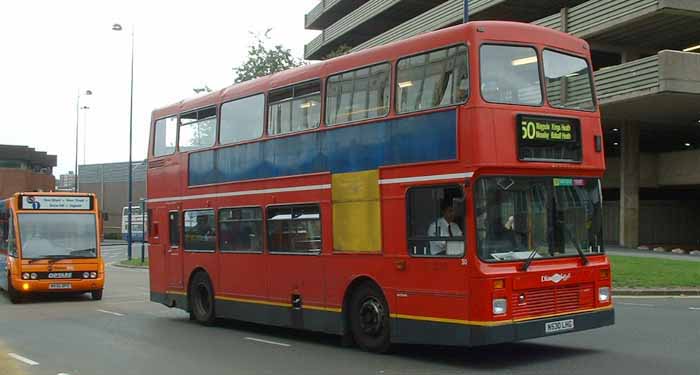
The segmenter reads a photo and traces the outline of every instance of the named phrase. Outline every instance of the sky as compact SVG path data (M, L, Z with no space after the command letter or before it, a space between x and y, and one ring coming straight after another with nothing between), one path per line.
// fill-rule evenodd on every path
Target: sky
M215 90L231 85L235 78L232 69L244 61L252 38L250 32L263 33L270 27L272 43L285 45L297 57L302 58L304 44L312 40L320 31L304 30L304 14L311 10L320 0L231 0L225 1L133 0L64 0L3 1L0 13L0 104L4 119L0 125L0 144L24 145L58 156L55 177L74 169L75 154L76 101L79 92L92 91L93 95L80 97L80 106L90 107L79 112L79 164L128 161L129 131L130 35L133 26L135 39L133 130L133 160L143 160L146 155L151 110L196 95L192 89L206 85ZM112 30L113 23L121 23L123 31Z

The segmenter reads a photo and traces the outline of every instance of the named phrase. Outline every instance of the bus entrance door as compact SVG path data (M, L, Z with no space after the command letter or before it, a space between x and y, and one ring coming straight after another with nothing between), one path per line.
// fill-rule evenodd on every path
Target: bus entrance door
M184 290L183 275L183 255L180 230L180 221L181 223L180 213L175 205L168 213L168 243L164 244L165 250L165 265L167 277L167 285L168 289Z

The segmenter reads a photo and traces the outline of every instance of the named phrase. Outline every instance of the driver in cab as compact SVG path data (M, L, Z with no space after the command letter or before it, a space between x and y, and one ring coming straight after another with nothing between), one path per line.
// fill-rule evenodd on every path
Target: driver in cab
M454 222L455 218L455 213L453 208L451 202L444 201L441 206L441 217L439 218L429 226L427 235L431 237L440 237L457 238L460 240L430 241L430 254L436 256L455 256L462 255L464 250L463 234L459 226Z

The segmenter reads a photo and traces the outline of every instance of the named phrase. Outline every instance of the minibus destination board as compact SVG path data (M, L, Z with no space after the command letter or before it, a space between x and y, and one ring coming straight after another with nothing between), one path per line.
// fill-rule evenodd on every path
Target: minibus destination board
M87 196L51 196L29 195L23 195L21 198L21 210L91 210L91 197Z

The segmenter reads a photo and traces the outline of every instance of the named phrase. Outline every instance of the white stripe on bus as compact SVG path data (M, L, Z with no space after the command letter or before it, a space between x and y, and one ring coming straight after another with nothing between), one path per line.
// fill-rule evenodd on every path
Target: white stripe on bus
M147 203L153 203L175 201L215 198L263 194L306 191L331 189L331 184L324 184L320 185L299 186L291 187L240 191L221 193L215 193L186 196L169 197L148 199ZM419 182L439 180L447 180L465 178L470 178L474 175L472 171L467 173L461 173L437 175L417 176L401 178L385 179L379 180L380 185L413 182Z
M420 182L438 180L446 180L464 178L470 178L473 176L473 172L466 173L462 173L448 174L438 175L418 176L401 178L385 179L379 180L379 184L391 184L413 182Z
M324 190L332 188L330 184L325 184L321 185L299 186L293 187L265 189L241 191L222 193L203 194L190 196L174 197L149 199L147 202L151 203L172 201L201 199L226 197L250 195L261 194L266 194L286 192L308 191L313 190Z

